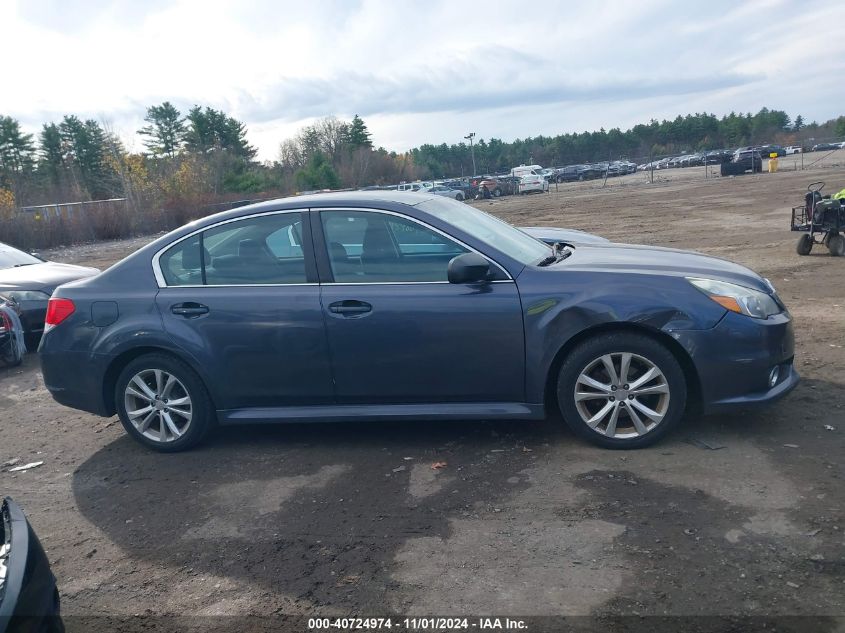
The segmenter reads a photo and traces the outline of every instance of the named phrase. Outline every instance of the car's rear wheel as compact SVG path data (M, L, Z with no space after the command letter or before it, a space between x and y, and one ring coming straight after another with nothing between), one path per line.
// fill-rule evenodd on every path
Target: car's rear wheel
M560 370L557 387L558 401L564 420L575 433L593 443L607 448L630 449L648 446L662 439L680 420L686 407L687 389L684 374L674 355L664 346L650 337L634 333L616 332L596 336L577 345L567 356Z
M125 429L134 439L154 450L164 452L174 452L187 449L199 443L214 424L214 409L204 385L198 375L182 361L165 354L147 354L133 360L123 369L116 382L115 401L119 417Z
M827 246L829 251L832 256L845 256L845 238L840 234L832 234L828 236Z

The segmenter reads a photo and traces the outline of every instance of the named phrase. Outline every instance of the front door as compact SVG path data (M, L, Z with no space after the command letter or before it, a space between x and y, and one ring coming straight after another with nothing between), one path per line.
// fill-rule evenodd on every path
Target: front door
M316 242L328 260L331 278L322 282L321 301L325 316L337 399L340 404L378 404L472 402L524 402L524 339L521 306L515 283L494 264L502 280L493 283L458 285L447 282L448 261L469 249L438 231L411 218L389 212L352 210L320 210L314 229L322 232Z
M158 262L165 287L160 288L156 301L166 330L176 344L193 356L209 381L215 404L220 409L316 404L330 404L334 399L326 338L309 229L300 211L264 214L219 224L187 238L163 253Z

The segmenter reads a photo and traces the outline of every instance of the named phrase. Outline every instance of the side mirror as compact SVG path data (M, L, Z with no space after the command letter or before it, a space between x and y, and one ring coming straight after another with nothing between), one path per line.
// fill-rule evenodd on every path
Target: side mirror
M455 257L449 262L447 271L449 283L458 284L465 284L483 282L488 280L490 269L490 264L488 260L482 256L476 253L466 253Z

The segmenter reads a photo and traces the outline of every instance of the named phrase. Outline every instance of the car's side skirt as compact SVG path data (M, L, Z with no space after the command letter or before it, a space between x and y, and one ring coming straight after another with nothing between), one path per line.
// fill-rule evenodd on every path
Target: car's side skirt
M297 422L327 422L383 420L433 420L444 419L467 420L512 419L542 419L546 416L543 404L514 403L510 402L483 402L476 403L398 404L305 406L283 407L248 408L217 411L220 425Z

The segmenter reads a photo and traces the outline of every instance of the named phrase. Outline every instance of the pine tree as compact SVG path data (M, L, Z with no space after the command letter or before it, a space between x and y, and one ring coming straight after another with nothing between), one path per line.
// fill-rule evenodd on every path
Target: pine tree
M354 149L362 147L372 148L371 134L363 120L356 114L351 122L348 133L348 144Z
M58 128L62 139L62 149L65 162L74 172L80 186L84 188L92 199L102 199L111 197L120 192L116 187L115 174L108 166L105 160L108 138L101 126L94 120L81 121L75 114L64 117Z
M35 149L32 135L23 133L20 128L19 122L11 117L7 116L0 116L0 188L15 189L20 184L21 180L32 172L34 165Z
M226 150L235 156L250 160L256 155L257 150L249 144L246 138L246 128L244 124L220 111L208 107L204 109L199 106L193 106L186 115L187 129L185 136L185 143L188 150L199 153L205 153L212 150Z
M793 126L794 131L797 132L801 130L804 126L804 121L802 115L798 114L800 115L797 115L794 121Z
M143 142L154 156L163 156L172 157L176 155L183 144L185 133L184 120L179 111L170 102L166 101L160 105L148 107L145 119L148 125L138 130L138 134L147 137Z

